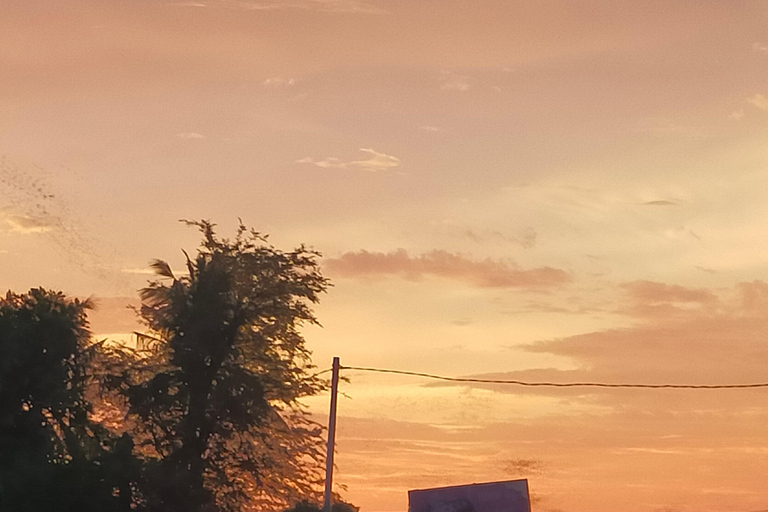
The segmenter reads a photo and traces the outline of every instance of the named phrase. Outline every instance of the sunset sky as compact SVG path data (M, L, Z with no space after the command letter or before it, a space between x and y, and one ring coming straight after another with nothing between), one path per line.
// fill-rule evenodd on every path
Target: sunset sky
M98 299L91 325L98 336L123 340L136 326L128 305L150 276L148 262L160 257L182 268L182 249L195 250L199 235L177 219L210 219L231 236L239 218L285 250L305 242L323 253L323 270L335 285L315 309L324 327L304 331L318 367L327 368L335 354L347 366L370 366L460 376L567 382L734 384L768 381L768 3L763 1L263 0L2 0L0 12L0 288L21 292L37 285ZM536 512L752 512L768 510L768 389L724 391L558 389L452 385L427 380L347 371L340 406L336 481L348 488L341 493L365 512L405 511L408 489L528 477ZM326 420L327 394L308 401L322 422Z

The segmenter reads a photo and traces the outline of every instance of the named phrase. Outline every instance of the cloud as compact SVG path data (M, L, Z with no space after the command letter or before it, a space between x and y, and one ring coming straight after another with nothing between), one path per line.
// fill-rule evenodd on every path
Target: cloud
M311 10L323 12L338 13L365 14L381 14L385 12L384 10L371 4L354 0L270 0L265 1L242 1L238 4L243 8L257 10L275 10L290 9Z
M310 164L323 168L350 169L357 169L372 172L380 172L387 171L400 166L400 160L399 158L376 151L371 148L360 148L360 151L369 154L368 158L361 160L356 160L345 162L337 157L329 157L323 160L315 160L309 156L295 161L295 163Z
M643 280L623 284L621 287L628 292L633 301L645 303L675 302L690 303L709 303L717 300L716 295L710 291L705 289L694 289L681 286Z
M271 87L275 88L284 87L289 87L295 85L295 78L290 78L275 77L264 80L263 85L266 87Z
M156 275L155 271L149 268L124 268L119 271L123 273L145 275Z
M525 477L531 475L539 475L543 473L546 464L542 461L537 459L513 459L505 462L504 469L505 473L517 477Z
M571 277L563 270L550 267L542 267L525 270L512 263L488 259L480 261L471 260L461 255L438 250L412 257L403 248L388 253L362 251L345 253L341 257L325 260L329 272L338 276L352 278L382 276L396 276L411 280L417 280L430 276L461 281L480 287L499 288L534 288L558 286L570 281Z
M686 503L686 510L734 509L759 510L764 507L764 481L743 475L761 475L768 471L764 433L768 415L763 403L766 390L674 390L567 388L531 388L515 386L444 383L413 378L397 385L349 373L352 381L345 391L352 397L339 421L339 445L344 447L340 473L350 489L351 498L390 503L407 489L466 483L467 473L476 481L499 480L503 477L530 478L533 490L547 500L540 510L571 509L577 501L579 510L624 510L630 502L632 512L662 510L662 505ZM694 308L677 316L648 317L633 325L537 342L523 347L530 352L553 355L573 361L570 368L540 368L484 374L473 377L559 382L587 381L621 383L704 383L711 384L765 382L765 362L768 358L768 283L754 281L723 290L692 288L667 283L635 282L622 286L621 309L636 303L717 304L713 309ZM717 500L701 489L717 489ZM366 383L383 382L377 387Z
M458 91L463 92L471 90L473 78L469 76L454 74L450 72L444 71L441 73L442 81L439 89L446 91Z
M623 312L632 316L643 318L658 318L672 314L687 313L693 310L711 310L720 304L718 298L712 291L704 289L696 289L661 283L641 280L623 284L619 286L625 292L630 304L624 307Z
M7 226L10 231L23 234L42 233L50 231L54 226L50 224L44 218L37 218L22 214L12 214L6 213L4 214L0 212L0 218Z
M441 90L448 91L468 91L471 87L469 83L464 81L455 80L453 81L446 82L441 85Z
M744 118L745 114L743 109L739 109L734 111L729 115L729 119L736 120L736 121L740 120Z
M206 137L205 136L199 133L193 132L184 132L182 133L177 133L176 136L181 139L187 140L198 139L203 139Z
M143 267L131 267L127 268L121 268L119 271L124 274L132 274L138 276L151 276L157 279L158 275L157 272L151 268ZM173 271L174 277L175 275L177 279L183 276L188 276L188 272L185 270L177 270L179 269Z
M759 477L744 478L768 472L764 432L768 414L763 404L766 390L672 390L569 388L529 388L499 385L461 385L414 379L398 386L381 384L379 392L367 392L362 376L350 375L348 410L340 419L339 444L344 446L343 478L349 483L351 499L373 496L382 502L391 502L408 489L465 483L467 473L476 481L500 480L502 476L531 478L532 488L547 500L541 510L572 509L578 501L578 510L624 510L630 502L632 512L662 510L666 504L686 504L685 510L759 510L764 508L764 483ZM490 378L559 382L585 381L623 383L704 383L711 384L765 382L765 362L768 358L768 283L757 281L738 284L726 290L693 288L675 284L639 281L623 285L619 308L629 312L633 304L650 303L692 304L699 305L673 316L631 317L632 325L532 343L524 350L570 359L571 369L546 367L471 376ZM376 401L376 413L359 413L367 403Z
M319 10L324 10L329 12L348 13L371 14L382 14L386 12L385 10L368 3L350 0L312 0L309 4L315 4L311 7L305 7L308 8L313 8Z
M353 0L202 0L194 2L184 2L173 4L182 7L218 7L236 9L259 11L292 10L308 10L333 13L366 14L383 14L384 10L369 3Z
M499 241L516 244L526 249L533 248L536 244L538 235L534 229L529 227L528 229L522 230L518 236L513 236L505 234L497 230L479 230L468 228L464 229L461 234L468 239L476 243L483 243L489 241Z
M396 157L375 151L371 148L362 148L359 150L372 155L367 159L350 162L350 165L358 166L366 170L374 171L387 170L400 165L400 160Z
M758 52L764 53L768 53L768 44L761 42L754 42L752 46L753 51Z
M768 111L768 98L761 94L755 94L754 96L750 97L747 101L756 107L762 110Z
M443 131L441 128L434 126L424 125L419 127L420 130L427 132L435 133Z
M538 239L538 234L534 228L529 226L524 228L506 228L503 230L486 228L476 225L470 226L462 222L455 222L452 218L443 219L430 221L430 229L434 229L439 235L452 238L458 238L478 244L511 244L519 246L526 249L530 249L536 246Z
M674 285L641 281L623 285L626 303L619 306L620 311L641 321L637 325L536 342L525 346L526 351L553 355L571 359L574 369L544 368L478 375L474 377L549 382L600 382L613 383L734 384L766 381L764 363L768 356L768 284L760 281L739 284L721 295L705 289L695 289ZM560 396L601 396L600 403L620 408L621 396L631 394L645 405L658 401L654 407L662 406L660 393L638 398L638 390L579 388L552 388L530 389L489 385L480 387L511 393L532 393ZM682 407L728 407L714 391L708 395L698 392ZM751 407L753 397L748 390L740 395L731 392L734 407ZM664 314L663 307L676 309L676 314Z

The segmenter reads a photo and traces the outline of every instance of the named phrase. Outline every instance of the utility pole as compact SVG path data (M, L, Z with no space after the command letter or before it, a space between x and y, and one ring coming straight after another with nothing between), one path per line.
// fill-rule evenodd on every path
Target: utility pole
M334 357L332 366L331 395L330 409L328 427L326 467L326 473L324 497L323 512L330 512L332 504L332 487L335 444L336 418L339 374L340 370L340 361L339 357Z

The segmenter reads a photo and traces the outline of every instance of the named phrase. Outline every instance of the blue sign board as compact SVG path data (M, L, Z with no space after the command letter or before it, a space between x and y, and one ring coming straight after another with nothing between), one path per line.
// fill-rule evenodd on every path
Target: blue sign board
M530 502L527 479L484 483L436 488L413 490L409 491L409 512L530 512Z

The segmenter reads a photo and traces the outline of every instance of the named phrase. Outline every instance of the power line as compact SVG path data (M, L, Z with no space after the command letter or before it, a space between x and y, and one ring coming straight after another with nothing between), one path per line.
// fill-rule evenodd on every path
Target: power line
M314 378L324 374L332 371L334 369L330 368L328 368L321 371L315 373L309 376L310 378Z
M582 387L615 388L667 389L737 389L768 388L768 383L728 384L715 385L699 384L656 384L622 383L576 382L565 383L547 382L535 382L516 380L469 378L443 376L425 373L392 369L386 369L369 367L341 366L341 370L349 370L401 375L419 377L451 382L514 385L528 387L550 387L569 388Z

